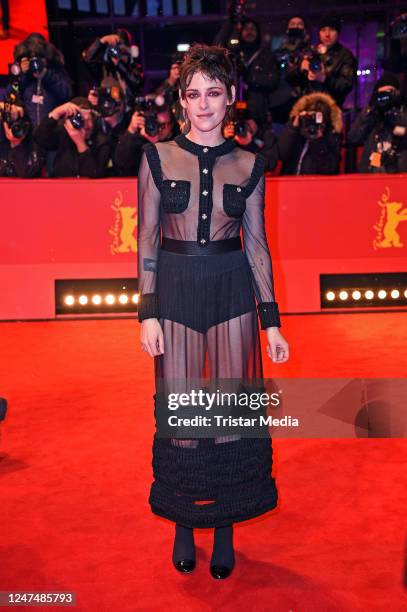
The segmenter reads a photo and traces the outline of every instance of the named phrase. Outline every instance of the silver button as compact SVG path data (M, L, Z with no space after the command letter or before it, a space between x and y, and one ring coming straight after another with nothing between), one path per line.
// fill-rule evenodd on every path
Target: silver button
M176 182L171 182L171 186L172 188L176 186Z
M204 153L207 153L208 152L208 148L206 147L204 147L203 150Z
M202 220L203 219L206 219L207 217L207 216L205 213L201 215Z
M208 195L208 191L206 190L205 189L202 193L202 195L207 196Z
M204 168L203 171L204 174L207 174L208 173L208 169L206 168Z
M201 244L205 244L206 242L206 240L204 239L202 239L200 240Z
M239 187L237 187L237 192L241 192L241 188Z

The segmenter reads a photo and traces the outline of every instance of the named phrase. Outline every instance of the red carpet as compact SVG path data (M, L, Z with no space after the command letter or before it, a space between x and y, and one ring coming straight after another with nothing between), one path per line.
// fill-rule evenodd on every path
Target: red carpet
M151 460L153 371L151 359L139 350L138 325L134 319L0 324L0 395L9 398L9 411L0 442L0 590L74 591L77 595L77 610L109 612L183 607L187 610L346 611L407 610L406 565L407 452L405 440L274 440L275 473L280 495L279 507L271 513L235 527L236 568L229 580L217 582L208 574L212 531L198 530L196 536L198 564L194 574L182 577L171 566L173 524L151 514L147 499L151 478ZM283 330L292 350L290 362L276 367L266 358L267 376L288 377L406 376L407 366L405 312L317 316L282 316Z

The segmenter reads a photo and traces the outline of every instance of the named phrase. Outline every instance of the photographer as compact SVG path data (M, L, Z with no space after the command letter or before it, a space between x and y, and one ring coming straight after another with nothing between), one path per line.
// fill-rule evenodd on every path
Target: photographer
M262 127L268 110L272 92L277 88L279 81L279 68L274 54L268 49L261 46L260 25L252 19L243 16L236 19L233 13L234 3L232 3L230 20L225 24L216 37L214 43L219 44L227 48L232 52L239 75L243 82L243 99L247 101L250 116L255 120L259 127Z
M44 161L44 154L34 142L32 136L32 125L30 120L22 107L6 102L0 102L0 108L1 112L0 117L0 176L4 177L35 178L40 176Z
M132 106L133 98L138 95L144 82L144 76L141 65L136 61L139 51L137 46L133 44L131 35L126 29L118 29L115 34L107 35L97 39L91 44L89 48L82 53L82 58L90 71L95 81L99 84L105 77L113 77L120 85L125 94L126 111Z
M181 119L182 115L182 109L179 100L179 81L180 67L183 61L184 53L177 52L173 55L172 62L168 76L157 88L154 93L155 96L163 96L165 100L165 104L170 107L174 115L177 120Z
M224 137L228 139L233 139L239 147L244 149L253 153L261 152L262 156L266 159L266 170L273 171L277 165L278 159L278 152L277 139L269 123L261 132L256 122L247 115L246 103L237 101L234 110L234 119L226 124L223 130Z
M126 132L120 136L116 149L114 161L115 165L123 176L137 176L141 159L143 145L149 142L154 143L172 140L174 136L174 119L170 109L166 106L160 107L155 106L152 99L151 103L147 101L139 105L139 109L133 113L130 123Z
M282 127L288 120L290 112L294 103L301 95L301 77L299 77L299 67L307 51L310 51L310 38L306 30L304 18L299 16L293 16L288 22L285 36L281 45L275 52L280 72L280 79L278 88L274 91L270 97L270 108L272 112L274 126L278 125ZM278 131L281 131L279 126Z
M301 86L303 94L319 91L328 93L341 108L347 96L355 85L357 76L357 61L353 54L339 42L339 37L341 25L339 17L332 15L327 15L321 20L319 32L320 42L311 52L306 52L299 68L298 76L302 82Z
M281 174L286 175L296 175L315 174L324 175L335 174L339 173L340 149L343 124L341 111L329 94L315 93L300 98L294 106L290 114L290 120L284 128L279 137L279 146L280 158L283 164Z
M407 13L403 13L396 18L390 25L389 30L389 43L390 41L389 57L385 63L385 70L395 74L399 80L400 84L400 90L403 102L405 105L407 102Z
M368 106L363 109L352 125L348 134L348 142L355 145L363 145L363 151L359 166L359 172L377 172L388 173L407 172L407 113L400 96L400 84L398 78L389 73L385 73L376 83Z
M117 82L110 78L107 78L102 81L100 88L93 89L88 93L88 98L98 115L96 122L96 129L107 138L110 145L110 155L107 164L107 176L117 176L122 173L115 163L115 152L120 137L126 130L129 124L131 118L131 114L125 111L124 93Z
M48 117L44 118L34 134L35 141L44 149L56 151L53 167L53 177L83 177L96 178L105 176L107 172L107 166L110 154L110 140L99 131L95 129L95 113L90 102L85 98L77 97L50 112Z
M10 67L11 75L11 81L7 89L7 93L18 87L19 96L34 126L38 126L42 119L56 106L68 100L72 95L71 81L64 67L64 62L62 54L40 34L33 33L14 48L14 64Z

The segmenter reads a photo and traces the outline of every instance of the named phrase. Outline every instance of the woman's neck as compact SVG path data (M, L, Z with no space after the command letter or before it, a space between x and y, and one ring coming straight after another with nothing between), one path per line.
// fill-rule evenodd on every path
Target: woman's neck
M197 144L201 145L210 146L217 146L224 143L225 139L222 134L221 127L212 130L207 132L200 131L195 129L191 126L190 131L186 134L186 138Z

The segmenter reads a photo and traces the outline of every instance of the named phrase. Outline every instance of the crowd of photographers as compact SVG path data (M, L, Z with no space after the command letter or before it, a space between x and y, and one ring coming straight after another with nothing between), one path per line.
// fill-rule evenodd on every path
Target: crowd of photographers
M282 45L274 53L261 44L259 24L252 19L232 14L213 42L228 48L234 61L238 78L238 100L235 104L234 120L224 127L224 138L234 138L238 146L264 155L269 171L286 175L339 173L342 147L360 147L358 170L365 173L407 171L407 113L405 93L407 14L394 21L395 40L399 40L398 67L385 71L374 86L368 105L361 110L345 134L342 108L346 98L355 86L357 77L357 59L339 42L341 23L335 15L326 15L319 24L319 41L315 46L311 44L305 21L300 15L290 18ZM15 47L6 96L0 104L0 177L84 177L137 176L143 144L173 139L183 128L183 120L178 98L178 80L182 54L175 54L168 76L154 92L143 96L144 74L138 59L138 51L128 31L121 29L115 33L98 38L81 55L88 69L90 85L85 96L74 96L72 82L65 68L62 54L40 34L32 34Z

